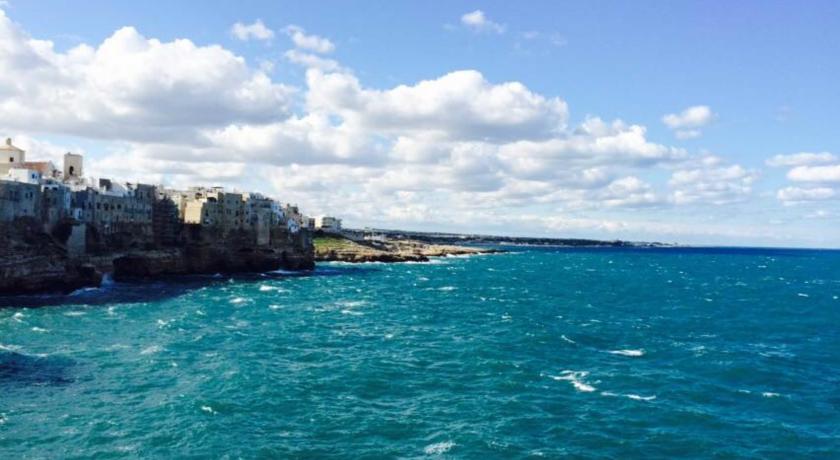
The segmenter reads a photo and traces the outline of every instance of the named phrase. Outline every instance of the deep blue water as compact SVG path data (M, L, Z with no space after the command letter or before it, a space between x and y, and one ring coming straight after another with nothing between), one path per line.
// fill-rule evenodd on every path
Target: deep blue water
M397 458L439 457L458 458L840 458L840 252L723 249L663 250L518 250L514 253L438 260L430 264L323 265L311 276L266 276L114 285L65 297L3 300L8 306L0 311L0 458Z

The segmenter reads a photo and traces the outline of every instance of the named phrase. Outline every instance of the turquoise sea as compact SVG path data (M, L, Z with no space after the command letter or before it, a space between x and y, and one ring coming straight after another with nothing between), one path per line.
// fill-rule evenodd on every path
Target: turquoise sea
M427 264L324 264L305 277L279 273L252 276L181 279L143 284L112 284L66 297L6 298L0 311L0 458L606 458L840 458L840 252L750 249L517 249L507 254L439 259Z

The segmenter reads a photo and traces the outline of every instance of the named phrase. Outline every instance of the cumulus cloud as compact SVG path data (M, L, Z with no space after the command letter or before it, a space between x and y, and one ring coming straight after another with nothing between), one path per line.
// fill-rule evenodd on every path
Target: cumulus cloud
M792 203L814 201L820 201L832 199L840 197L840 193L831 188L825 187L799 188L801 187L785 187L777 191L777 198L781 201L788 203Z
M835 165L817 166L798 166L790 170L787 175L788 179L798 182L831 182L840 183L840 164Z
M767 165L773 167L785 167L808 166L825 164L837 162L838 157L828 152L812 153L806 152L801 153L776 155L765 162Z
M710 107L703 105L688 107L680 113L667 114L662 117L662 121L666 126L674 131L677 138L682 139L687 139L699 137L702 133L700 129L712 122L715 116Z
M63 53L55 50L51 42L31 38L0 11L0 39L6 51L0 53L0 93L0 125L19 130L32 129L106 139L196 141L198 128L240 123L258 123L287 118L293 92L292 87L274 83L263 71L251 69L242 58L219 46L198 46L186 39L163 42L145 37L132 27L122 27L96 47L82 44Z
M305 52L295 49L285 51L284 56L289 62L303 66L303 67L316 69L327 72L332 72L342 70L342 68L337 61L319 56L315 54Z
M396 133L439 132L448 138L474 140L523 137L546 137L563 129L568 113L566 102L558 98L548 98L530 91L520 82L493 84L487 81L480 72L472 70L451 72L437 79L422 81L414 85L401 85L389 90L365 89L354 75L343 73L326 73L311 69L306 75L309 88L307 104L310 111L335 113L364 128Z
M500 24L489 19L482 10L476 10L474 11L463 14L460 19L461 23L466 27L476 32L490 32L498 34L501 34L505 32L506 28L503 24Z
M315 35L307 35L304 29L295 25L288 25L285 30L286 34L290 37L296 47L306 50L318 53L325 54L333 52L335 50L335 46L329 39Z
M271 29L267 28L261 20L257 19L253 24L245 24L237 21L231 28L231 34L240 41L247 41L252 39L264 41L270 40L274 37L274 33Z
M669 185L672 189L671 200L677 204L704 203L719 205L742 201L752 193L752 188L758 177L758 173L747 169L740 165L727 165L717 157L710 156L703 159L698 166L690 169L681 169L674 171L669 181Z

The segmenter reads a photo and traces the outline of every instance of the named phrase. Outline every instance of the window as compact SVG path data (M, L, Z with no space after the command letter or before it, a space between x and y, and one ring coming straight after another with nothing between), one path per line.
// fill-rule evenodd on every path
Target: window
M10 163L14 163L14 157L10 157L9 160Z
M75 171L74 166L70 166L68 171L70 176L73 176Z

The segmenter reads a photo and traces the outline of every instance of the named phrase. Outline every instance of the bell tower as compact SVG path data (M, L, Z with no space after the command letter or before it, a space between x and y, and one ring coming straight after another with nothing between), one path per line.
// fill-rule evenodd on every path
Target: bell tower
M69 152L64 155L63 178L66 181L73 179L78 179L83 177L83 159L82 155L70 153Z

